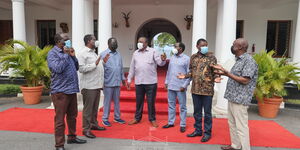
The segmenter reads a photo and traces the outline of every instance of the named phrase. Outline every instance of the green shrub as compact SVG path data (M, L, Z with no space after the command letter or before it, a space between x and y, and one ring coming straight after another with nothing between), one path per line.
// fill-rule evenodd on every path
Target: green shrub
M10 68L14 69L13 70L13 77L18 77L23 76L26 80L28 88L29 87L33 87L44 84L45 79L50 77L50 71L47 64L47 60L46 60L48 52L52 49L52 46L46 46L42 49L41 49L37 46L33 45L29 45L28 43L22 41L14 40L10 40L0 47L0 62L2 66L2 68L0 72L6 71ZM16 44L20 46L15 46Z
M296 104L300 105L300 99L287 99L283 101L286 103L291 104Z
M0 84L0 95L7 95L21 93L20 86L21 85L6 84Z
M256 84L255 95L260 99L263 97L267 97L267 98L275 96L283 96L287 95L287 93L284 87L284 84L291 81L298 86L298 89L300 89L300 68L297 67L295 63L290 63L288 62L286 57L281 58L277 60L273 58L275 51L265 52L267 51L261 51L263 52L258 53L253 56L258 65L258 79Z

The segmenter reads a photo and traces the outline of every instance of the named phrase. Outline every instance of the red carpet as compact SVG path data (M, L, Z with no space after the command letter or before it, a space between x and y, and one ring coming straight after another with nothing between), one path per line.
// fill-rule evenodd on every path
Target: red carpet
M151 128L146 114L141 123L133 126L125 125L114 123L112 127L108 127L106 131L93 131L99 137L120 139L132 139L144 141L176 142L181 143L199 143L200 138L187 138L185 134L193 131L193 118L187 118L187 133L179 133L179 121L177 117L175 128L162 129L161 126L167 123L167 115L157 115L157 120L160 126L156 129ZM0 125L0 130L22 131L27 132L33 132L53 134L54 131L53 126L54 125L53 120L54 112L53 110L41 109L13 108L0 113L1 122ZM270 147L293 148L300 148L300 138L294 135L273 121L265 121L249 120L250 127L251 145L253 146ZM207 144L219 144L224 145L230 143L228 125L226 119L214 119L212 138ZM77 129L77 133L81 136L81 111L78 116ZM133 113L123 113L122 116L127 122L133 118ZM99 113L100 117L103 113ZM110 117L112 120L113 116Z
M164 88L164 82L166 71L164 69L158 69L158 86L156 102L156 108L157 120L160 126L159 128L151 128L149 122L148 123L146 100L145 102L143 119L141 123L133 126L125 125L114 123L112 127L108 127L106 131L94 131L97 137L113 138L118 139L131 139L143 141L173 142L184 143L200 143L200 138L187 138L186 135L194 130L193 126L194 120L193 118L187 118L187 131L184 133L180 133L179 130L178 105L177 106L177 120L174 128L166 129L160 128L167 123L168 106L167 101L167 92ZM45 109L36 109L14 108L0 113L0 130L22 131L27 132L33 132L54 134L54 111ZM260 121L253 120L249 121L251 141L252 146L272 147L293 148L300 148L300 138L294 135L273 121ZM134 84L132 84L131 90L127 92L126 88L122 87L120 98L121 104L120 104L122 115L122 119L129 121L133 119L135 110L135 93ZM213 119L213 126L212 139L204 144L215 144L226 145L230 143L229 131L227 121L226 119ZM82 131L81 126L82 120L81 112L79 112L77 123L77 133L81 135ZM111 110L111 123L113 118L113 104ZM98 119L100 122L102 114L102 111L100 111Z

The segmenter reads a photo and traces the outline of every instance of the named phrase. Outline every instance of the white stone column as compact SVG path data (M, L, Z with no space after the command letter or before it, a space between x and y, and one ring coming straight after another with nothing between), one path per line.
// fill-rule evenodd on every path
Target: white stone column
M223 30L223 9L224 5L223 4L223 0L218 0L218 4L217 8L218 6L217 13L217 19L216 32L216 36L215 51L215 55L217 58L220 64L220 60L222 57L222 51L221 53L222 47Z
M192 39L192 54L196 53L198 50L194 47L196 47L196 43L198 39L202 38L206 39L206 35L207 21L207 0L194 0L193 18L193 22Z
M84 46L84 42L83 40L85 33L85 21L86 23L85 16L87 11L85 9L85 0L72 0L72 45L75 50L77 56L78 55ZM78 93L77 95L78 109L80 112L83 108L83 102L81 93ZM80 82L79 83L80 85Z
M193 20L192 39L192 54L193 54L198 52L198 48L197 50L196 45L198 39L202 38L206 39L206 35L207 19L207 0L194 0ZM192 116L194 111L193 100L192 102L191 86L189 86L187 90L187 112L188 116Z
M99 0L99 5L98 30L98 34L99 44L100 44L98 49L98 53L100 53L106 49L107 49L107 41L111 36L112 38L112 13L111 0Z
M230 50L233 43L236 38L236 30L237 12L237 0L224 0L223 15L223 21L222 19L223 25L222 43L221 57L220 62L223 63L223 62L225 63L230 59L234 58L234 56L231 52L231 50Z
M85 23L84 14L85 16L84 9L84 0L72 0L72 44L74 45L72 45L75 50L76 54L83 48L84 44L83 38L85 33L85 26L84 28Z
M230 70L234 63L234 57L231 53L230 49L234 40L236 39L236 30L237 8L237 0L218 0L218 12L217 25L216 46L216 51L215 51L217 59L218 59L218 63L222 65L228 70ZM217 101L215 106L213 107L213 111L216 116L225 117L226 117L227 111L227 101L224 97L224 95L228 78L223 76L223 80L220 84L216 84L214 100L216 100Z
M84 5L85 17L84 15L85 21L84 20L85 26L85 35L88 34L94 34L94 21L93 2L95 1L91 0L84 0Z
M25 14L25 9L24 0L12 0L12 4L13 20L13 39L15 40L19 40L27 42L26 41L26 31Z
M295 42L294 47L294 49L292 58L293 62L298 63L298 67L300 67L300 63L299 65L300 61L299 62L300 54L300 0L299 0L298 9L297 23L296 26L295 39L294 44Z

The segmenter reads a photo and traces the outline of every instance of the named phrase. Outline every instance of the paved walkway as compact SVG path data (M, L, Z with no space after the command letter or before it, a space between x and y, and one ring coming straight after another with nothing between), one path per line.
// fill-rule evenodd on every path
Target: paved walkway
M220 145L194 144L170 143L146 142L141 142L137 143L132 140L115 139L101 138L97 138L95 139L88 139L88 144L78 145L70 145L66 144L65 147L68 150L94 150L98 149L109 150L118 150L116 149L125 150L201 150L220 150ZM7 131L0 131L0 150L54 150L54 137L52 134L32 133L25 132ZM300 137L300 110L288 109L281 110L279 115L276 119L272 119L285 128L294 134ZM21 98L0 98L0 112L10 108L16 107L31 108L44 108L49 107L51 102L49 97L45 96L46 97L42 97L42 103L35 105L24 105ZM251 106L249 110L249 120L267 120L257 115L257 106ZM287 148L278 148L256 147L252 147L252 150L287 150ZM84 136L80 138L86 139ZM0 122L1 124L1 117Z

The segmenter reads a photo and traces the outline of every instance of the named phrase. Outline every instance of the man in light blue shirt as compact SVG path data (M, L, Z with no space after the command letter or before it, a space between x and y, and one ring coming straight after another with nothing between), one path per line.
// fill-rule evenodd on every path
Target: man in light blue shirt
M168 90L168 124L167 124L162 128L167 128L174 127L174 124L176 116L176 98L177 96L179 102L180 108L180 132L185 132L186 128L186 115L187 111L186 104L186 89L189 83L189 79L186 79L182 80L177 78L177 74L182 73L187 74L189 71L189 67L190 59L187 55L183 54L184 49L185 51L185 46L184 44L180 42L175 44L175 49L171 51L174 54L170 59L168 70L165 82L166 87Z
M108 41L108 49L104 51L100 54L101 59L103 59L104 73L104 90L103 88L104 96L104 101L103 112L102 121L103 125L107 126L111 126L111 124L108 120L110 112L111 100L112 98L114 101L114 122L120 123L123 124L126 122L120 118L121 114L120 113L120 107L119 103L120 99L120 89L121 81L125 87L125 78L123 70L123 65L121 55L118 51L116 51L118 47L117 40L114 38L110 38Z

